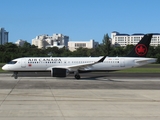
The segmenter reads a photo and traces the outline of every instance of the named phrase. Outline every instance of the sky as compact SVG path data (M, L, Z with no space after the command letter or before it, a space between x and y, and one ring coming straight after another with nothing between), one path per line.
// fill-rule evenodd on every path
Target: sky
M104 34L111 36L111 32L116 31L120 33L134 34L135 33L160 33L160 0L0 0L0 27L6 28L4 29L9 32L9 42L15 42L19 39L23 39L30 43L37 35L47 34L51 36L56 33L60 33L69 36L69 41L88 41L91 39L93 39L101 44Z

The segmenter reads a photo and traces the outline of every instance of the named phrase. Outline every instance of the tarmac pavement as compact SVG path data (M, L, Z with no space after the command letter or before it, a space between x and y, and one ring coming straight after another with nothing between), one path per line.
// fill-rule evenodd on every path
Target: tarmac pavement
M10 74L0 74L0 120L64 120L156 120L160 119L160 77L145 77L147 76L139 77L125 77L125 74L121 77L117 76L105 76L101 75L97 78L95 75L90 77L86 75L79 80L75 80L72 76L65 78L39 77L26 77L22 76L15 80Z

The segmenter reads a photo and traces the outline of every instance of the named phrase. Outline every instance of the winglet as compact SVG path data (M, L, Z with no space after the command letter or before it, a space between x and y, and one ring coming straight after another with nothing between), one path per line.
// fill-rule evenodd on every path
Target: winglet
M101 62L105 61L103 60L108 56L106 56L102 57L98 62L97 60L97 63Z

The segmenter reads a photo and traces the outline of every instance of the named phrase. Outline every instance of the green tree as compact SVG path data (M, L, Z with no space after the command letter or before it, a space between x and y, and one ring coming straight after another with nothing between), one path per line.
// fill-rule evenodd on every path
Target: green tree
M27 48L31 48L31 44L26 41L25 42L22 47Z
M109 56L111 48L111 43L110 38L108 34L105 34L102 41L103 42L101 46L101 50L103 54L104 55L108 55Z
M147 57L155 57L156 53L155 48L154 46L150 46L147 54Z
M125 52L124 48L119 46L120 47L116 47L111 50L110 55L111 56L115 57L116 56L121 57L119 56L124 56L124 52Z
M156 63L160 63L160 53L158 53L155 55L157 59Z
M75 52L74 50L72 55L76 57L80 56L83 57L87 56L87 52L88 50L89 49L85 48L79 47L81 48L77 48Z
M130 52L134 47L134 45L127 45L124 49L124 55L125 53L124 57L125 56L130 53Z

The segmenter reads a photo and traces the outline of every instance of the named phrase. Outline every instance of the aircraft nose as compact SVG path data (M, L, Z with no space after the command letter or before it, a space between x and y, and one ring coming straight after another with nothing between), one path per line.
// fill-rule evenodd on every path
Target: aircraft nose
M4 65L2 68L2 70L9 70L8 66Z

